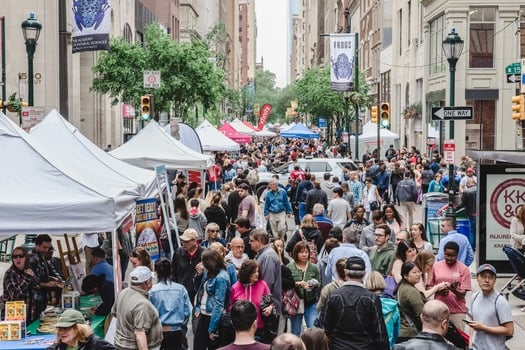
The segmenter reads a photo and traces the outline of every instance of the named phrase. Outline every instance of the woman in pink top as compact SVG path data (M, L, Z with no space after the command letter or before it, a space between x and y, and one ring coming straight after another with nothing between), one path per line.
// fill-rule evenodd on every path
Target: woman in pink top
M271 293L265 281L259 279L259 265L253 260L248 260L243 262L238 273L238 281L232 286L230 294L230 305L232 305L238 300L248 300L255 304L258 311L256 336L264 337L264 323L262 319L262 312L267 316L271 314L273 305L268 307L263 311L260 310L260 305L263 295L270 295Z

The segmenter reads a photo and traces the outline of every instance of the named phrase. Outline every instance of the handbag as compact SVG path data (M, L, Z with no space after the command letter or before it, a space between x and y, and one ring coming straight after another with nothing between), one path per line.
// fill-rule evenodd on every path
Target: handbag
M378 210L380 209L380 205L378 201L374 201L370 202L370 210L373 211Z
M221 317L220 328L219 327L220 343L222 345L227 345L233 342L235 338L235 330L232 323L231 314L225 309L222 313Z
M296 292L294 288L287 290L282 292L282 308L283 316L288 317L292 317L296 315L299 307L300 301L299 297Z
M447 333L444 337L449 341L455 346L461 349L465 349L468 347L469 341L469 335L461 329L457 327L452 323L454 322L449 321L448 326Z

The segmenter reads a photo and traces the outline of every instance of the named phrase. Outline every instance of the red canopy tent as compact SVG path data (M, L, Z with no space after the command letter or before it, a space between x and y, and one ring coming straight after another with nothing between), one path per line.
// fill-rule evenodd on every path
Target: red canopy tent
M251 136L238 133L229 123L224 123L218 130L220 131L226 136L236 142L240 144L244 144L249 143L253 140Z

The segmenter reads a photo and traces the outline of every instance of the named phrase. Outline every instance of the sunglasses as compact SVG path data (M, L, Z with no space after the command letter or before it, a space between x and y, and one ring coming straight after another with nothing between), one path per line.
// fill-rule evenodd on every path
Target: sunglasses
M12 257L14 259L18 259L16 258L22 259L20 258L25 258L25 255L21 254L13 254Z
M218 230L209 229L208 232L212 232L216 233L220 231Z

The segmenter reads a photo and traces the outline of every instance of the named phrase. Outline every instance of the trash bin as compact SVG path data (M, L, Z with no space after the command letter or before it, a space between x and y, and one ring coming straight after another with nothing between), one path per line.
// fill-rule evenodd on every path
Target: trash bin
M456 218L456 231L461 234L467 237L469 240L470 241L469 237L470 233L470 223L468 219L458 218L457 220Z

